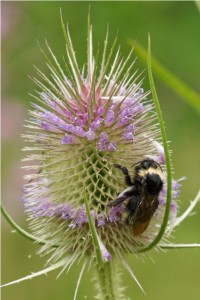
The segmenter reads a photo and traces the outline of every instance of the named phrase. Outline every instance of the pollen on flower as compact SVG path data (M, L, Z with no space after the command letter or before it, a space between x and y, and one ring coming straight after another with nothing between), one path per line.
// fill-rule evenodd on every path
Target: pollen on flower
M49 241L49 245L44 245L39 253L52 254L49 262L56 261L68 253L74 254L78 258L93 251L86 212L83 197L87 197L91 213L96 229L103 244L102 252L105 259L110 260L113 253L121 255L125 252L135 252L138 245L147 243L154 238L159 229L163 215L166 197L165 187L161 192L158 207L147 230L138 238L133 236L130 226L124 223L124 215L126 208L125 203L109 209L108 205L125 187L123 178L113 165L117 163L125 166L132 172L132 165L148 156L156 158L163 167L165 163L162 148L156 141L160 137L156 122L150 113L153 109L152 102L146 99L148 95L141 87L141 82L137 82L131 73L134 65L131 61L131 54L125 59L121 58L119 51L114 55L114 45L108 52L107 45L107 35L102 55L102 62L98 65L94 58L92 43L92 29L90 26L88 36L88 51L87 72L81 70L78 65L68 30L65 32L67 55L66 63L67 67L61 68L60 64L47 43L49 55L48 62L49 74L45 74L36 68L40 80L32 78L40 89L34 97L39 104L33 104L27 126L28 132L24 135L30 144L25 150L33 152L24 160L32 162L27 168L30 172L24 190L23 202L32 230L36 236ZM173 197L177 198L179 194L179 181L173 183ZM172 201L172 216L176 213L176 203ZM58 246L52 250L54 243Z

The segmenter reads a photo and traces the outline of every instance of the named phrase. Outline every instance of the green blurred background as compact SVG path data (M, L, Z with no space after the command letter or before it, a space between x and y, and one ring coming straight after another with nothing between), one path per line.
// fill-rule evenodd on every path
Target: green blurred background
M22 194L23 179L24 171L20 169L21 165L23 141L19 134L24 132L23 123L27 116L27 111L32 98L27 94L36 88L27 75L35 75L33 64L44 69L44 62L37 45L37 38L42 46L46 37L60 61L65 51L64 40L61 30L59 10L61 6L65 21L69 23L70 30L80 65L84 63L86 56L86 33L89 2L2 2L2 179L2 201L14 219L23 227L27 227L20 198ZM112 42L119 28L119 40L123 53L126 55L130 49L127 42L128 38L135 39L146 47L148 31L151 35L153 54L169 69L195 89L199 91L200 73L200 17L194 2L175 2L92 2L91 9L95 45L102 45L108 23L110 30L110 40ZM140 259L130 256L129 261L135 273L145 289L147 296L143 295L131 278L124 272L124 283L127 287L127 295L131 299L172 299L193 300L200 299L200 250L196 249L172 250L165 253L149 252L147 256ZM173 149L174 177L179 178L185 175L188 179L183 184L180 200L180 213L184 210L195 196L199 188L200 146L200 125L198 113L162 83L155 78L158 93L167 129L168 138L171 142L171 149ZM43 268L45 259L36 255L37 247L17 234L11 232L11 227L2 219L2 279L3 283L22 277ZM69 275L63 275L56 281L56 271L45 277L41 277L12 286L6 287L2 290L2 300L9 300L16 299L25 300L48 299L71 300L74 292L79 271L79 265L72 268ZM197 214L185 221L177 230L172 241L178 243L186 243L200 242L200 205L195 209ZM77 299L92 299L93 289L90 281L91 273L86 273L81 284ZM136 64L137 69L144 70L144 65L138 60ZM147 75L145 71L144 88L149 89Z

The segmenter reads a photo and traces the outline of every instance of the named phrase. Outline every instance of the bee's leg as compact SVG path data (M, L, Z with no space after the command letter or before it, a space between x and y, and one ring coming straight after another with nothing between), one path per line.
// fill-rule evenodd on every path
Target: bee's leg
M127 168L126 167L122 167L122 166L118 164L114 164L114 167L122 171L123 175L125 175L125 181L126 185L131 186L133 186L133 184Z
M114 207L120 204L132 196L132 188L127 188L127 189L120 194L119 194L117 198L108 204L109 207Z
M127 196L120 196L118 197L113 201L108 204L108 207L113 207L117 206L127 199Z

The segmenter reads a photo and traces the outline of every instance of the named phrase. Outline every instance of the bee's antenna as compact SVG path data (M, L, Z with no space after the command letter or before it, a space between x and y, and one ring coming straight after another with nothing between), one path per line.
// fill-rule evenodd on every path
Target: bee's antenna
M132 167L142 162L143 161L140 161L136 163L130 166Z
M163 172L163 171L159 163L155 161L155 162L159 167L162 172Z

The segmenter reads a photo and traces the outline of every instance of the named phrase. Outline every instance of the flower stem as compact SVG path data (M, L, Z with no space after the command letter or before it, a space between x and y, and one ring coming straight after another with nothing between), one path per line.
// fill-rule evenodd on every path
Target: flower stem
M119 265L117 260L116 262L116 259L111 259L113 260L105 263L104 263L102 267L100 269L97 265L96 270L95 278L96 284L96 288L97 292L96 299L109 300L122 300L127 299L124 294L124 288L121 281L121 273L119 269Z
M113 300L115 299L113 283L111 266L111 262L106 262L101 268L97 267L97 269L99 281L98 287L99 299L106 300Z
M100 245L100 241L98 235L96 231L95 225L93 221L89 207L89 204L87 199L85 195L84 197L84 201L86 209L87 216L88 218L89 226L92 238L93 243L96 256L97 263L99 267L99 268L103 267L103 259Z
M97 266L96 267L98 275L97 283L98 293L99 299L106 300L112 300L116 299L114 297L112 281L111 263L109 262L104 263L100 247L98 235L95 228L95 224L94 223L90 212L88 200L87 199L85 195L84 200L90 229L94 246L96 257Z
M121 283L121 278L117 263L114 259L111 260L112 256L108 252L101 240L96 229L95 224L93 220L86 195L84 195L84 201L86 209L91 237L93 242L94 250L96 260L96 271L94 274L94 279L96 283L96 290L97 292L96 299L107 300L121 300L125 299L123 293L124 288L120 285Z

